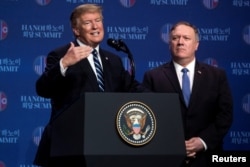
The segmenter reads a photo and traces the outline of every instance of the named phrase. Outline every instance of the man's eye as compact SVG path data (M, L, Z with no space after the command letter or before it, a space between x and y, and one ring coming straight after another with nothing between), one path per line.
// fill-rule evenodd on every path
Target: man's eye
M172 37L172 40L176 40L180 38L178 37Z
M90 24L90 22L85 22L82 24L86 25Z

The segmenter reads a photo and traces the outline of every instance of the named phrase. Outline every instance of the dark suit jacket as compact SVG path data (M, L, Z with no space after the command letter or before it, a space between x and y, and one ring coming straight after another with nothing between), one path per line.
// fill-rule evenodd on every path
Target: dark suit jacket
M180 105L183 118L183 123L184 127L185 137L187 140L193 137L199 137L204 140L207 145L209 151L213 151L217 150L222 149L222 145L223 139L230 127L232 123L232 117L233 103L231 94L229 86L226 75L224 71L218 68L202 63L196 62L193 86L189 105L190 106L186 107L179 82L177 76L173 63L171 62L146 72L144 76L143 83L145 86L155 92L178 93L180 98Z
M52 111L51 115L50 122L46 127L43 134L37 153L34 163L38 165L42 165L46 166L49 160L50 144L51 123L64 109L70 105L82 95L86 92L98 92L98 85L95 74L92 69L87 59L84 59L72 66L67 69L65 77L61 75L60 67L59 62L61 58L65 55L70 45L69 44L52 51L48 54L46 67L45 71L40 78L36 81L36 90L38 95L47 98L51 98ZM121 59L117 56L112 53L99 48L99 52L101 57L103 67L105 87L105 92L128 92L133 91L140 92L144 90L137 81L133 81L131 85L131 77L128 72L124 68ZM77 42L75 41L75 46L78 46Z
M38 95L47 98L51 98L52 108L52 119L56 113L76 99L80 97L83 93L88 92L98 92L98 85L95 74L92 69L87 59L84 59L72 66L67 69L65 77L61 75L59 61L66 53L71 44L68 44L49 53L47 59L47 65L45 71L40 78L36 81L36 90ZM131 87L130 84L131 78L129 74L124 68L121 59L117 56L110 52L104 50L100 48L99 51L101 58L103 67L105 87L105 92L119 92L140 91L140 84L135 80ZM78 45L75 41L76 47Z

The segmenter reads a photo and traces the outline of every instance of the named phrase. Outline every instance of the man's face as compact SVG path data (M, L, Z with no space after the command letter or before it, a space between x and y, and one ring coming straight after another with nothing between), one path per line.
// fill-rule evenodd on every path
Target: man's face
M81 16L78 20L77 23L78 23L77 25L73 30L75 34L81 42L92 47L96 47L103 39L104 37L104 33L102 16L97 12L93 13L86 13L82 15Z
M190 27L185 25L178 25L171 33L171 35L169 45L173 57L176 61L184 59L191 60L195 57L195 52L198 48L199 43L194 31L193 28Z

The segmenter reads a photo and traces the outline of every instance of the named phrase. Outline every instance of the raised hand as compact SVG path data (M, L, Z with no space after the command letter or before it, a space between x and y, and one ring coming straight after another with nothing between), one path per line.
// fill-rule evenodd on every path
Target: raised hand
M89 55L93 49L92 47L88 46L75 46L74 43L71 42L71 45L67 52L62 59L62 64L64 68L66 68L70 66L75 64L85 58L89 56Z

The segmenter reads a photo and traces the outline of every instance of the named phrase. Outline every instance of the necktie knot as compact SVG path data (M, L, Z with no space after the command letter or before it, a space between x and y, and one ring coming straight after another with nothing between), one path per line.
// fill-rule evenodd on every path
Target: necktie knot
M95 49L94 48L92 52L93 56L97 56L97 50Z
M181 71L184 73L187 73L189 70L187 68L183 68Z

